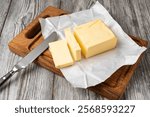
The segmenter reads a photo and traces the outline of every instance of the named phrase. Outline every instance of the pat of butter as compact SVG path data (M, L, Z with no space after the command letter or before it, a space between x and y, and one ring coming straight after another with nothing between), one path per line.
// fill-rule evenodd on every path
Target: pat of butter
M65 67L72 65L73 65L74 62L69 50L67 43L67 41L65 40L60 40L53 42L49 43L49 47L54 63L56 68L60 68L58 69Z
M85 24L75 27L74 32L74 34L82 50L83 55L87 58L98 54L104 52L113 48L115 48L115 47L117 43L117 39L111 30L100 20L96 20L89 22Z
M74 33L72 33L70 28L68 28L64 30L65 36L68 43L69 48L72 56L75 61L77 61L81 60L81 49L73 34Z

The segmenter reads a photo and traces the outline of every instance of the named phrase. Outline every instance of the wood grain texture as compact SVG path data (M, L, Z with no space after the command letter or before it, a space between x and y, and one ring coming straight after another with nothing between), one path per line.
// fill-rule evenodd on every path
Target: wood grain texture
M0 36L2 31L2 30L6 20L9 9L10 8L11 0L7 0L5 1L1 1L0 6L0 18L1 16L0 21Z
M42 17L49 16L49 17L58 16L65 14L66 14L66 12L60 9L59 9L52 7L49 6L28 25L26 26L24 30L22 30L15 38L10 41L8 45L11 51L22 57L26 56L30 51L38 45L40 44L43 39L41 32L40 25L38 19ZM110 76L110 78L103 83L100 84L94 87L88 88L90 89L98 94L99 94L110 99L120 99L122 96L127 85L137 66L140 61L140 58L137 63L135 65L129 66L125 66L116 71L115 73ZM60 70L55 68L52 57L48 49L40 55L35 61L35 63L37 63L43 67L53 72L58 75L63 76L63 75ZM143 46L147 47L147 42L141 39L131 36L134 41L141 46Z
M30 22L38 15L38 13L42 11L42 6L46 7L45 2L38 1L18 0L18 2L15 1L17 0L13 0L10 6L10 9L7 16L6 22L3 29L1 37L1 43L5 45L4 46L0 51L1 51L1 59L0 63L2 67L0 69L0 74L1 76L9 70L20 58L14 54L11 53L8 48L8 42L17 34ZM10 85L1 91L0 98L3 99L52 99L53 79L53 73L50 72L42 68L37 67L35 64L32 64L25 70L11 78L16 81L10 82Z
M52 73L32 63L27 69L16 75L11 80L15 79L15 82L10 82L9 86L4 89L0 92L0 99L105 99L100 96L88 90L72 88L69 83L67 83L65 79L60 78ZM45 8L50 5L63 9L67 11L72 12L82 10L90 7L96 0L53 0L38 0L34 1L22 0L12 0L7 17L5 21L0 17L3 25L2 26L0 46L0 76L4 74L21 58L16 55L12 54L8 49L7 45L9 41L25 27L37 14ZM149 31L150 23L150 5L149 0L106 0L99 0L119 23L127 33L138 36L142 38L150 40L150 29ZM150 99L150 69L149 71L150 63L150 54L149 49L136 71L122 99ZM5 2L1 0L0 1L3 4L2 7L4 10L6 7ZM30 69L34 68L34 72ZM2 11L0 11L0 14L3 14ZM7 8L6 11L7 14Z

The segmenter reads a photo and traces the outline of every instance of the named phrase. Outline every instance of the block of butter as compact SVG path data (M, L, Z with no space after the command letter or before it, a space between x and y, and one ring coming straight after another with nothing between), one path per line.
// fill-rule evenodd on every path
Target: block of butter
M68 28L64 30L65 36L68 43L69 48L72 56L75 61L79 61L81 58L81 49L78 43L75 38L73 33L72 33L70 28Z
M60 40L53 42L49 43L49 47L54 63L56 68L58 68L58 69L72 65L73 65L74 62L69 50L67 43L67 41L65 40Z
M104 52L113 48L115 48L115 47L117 43L117 39L113 33L102 21L97 19L97 20L92 21L85 24L83 24L74 28L74 34L82 50L82 53L85 57L86 58L96 55L100 53Z

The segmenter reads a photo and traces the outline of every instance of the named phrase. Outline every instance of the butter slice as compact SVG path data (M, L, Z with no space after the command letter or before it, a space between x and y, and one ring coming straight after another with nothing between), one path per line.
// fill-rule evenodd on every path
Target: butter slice
M67 43L67 41L65 40L60 40L53 42L49 43L49 47L54 63L56 68L58 68L58 69L72 65L73 65L74 62L69 50Z
M113 48L115 48L115 47L117 43L117 39L111 30L100 20L96 20L89 22L85 24L75 27L74 32L74 34L81 48L83 55L87 58L98 54L104 52Z
M72 56L75 61L77 61L81 60L81 49L73 34L74 33L72 33L70 28L68 28L64 30L66 39L68 43L69 48Z

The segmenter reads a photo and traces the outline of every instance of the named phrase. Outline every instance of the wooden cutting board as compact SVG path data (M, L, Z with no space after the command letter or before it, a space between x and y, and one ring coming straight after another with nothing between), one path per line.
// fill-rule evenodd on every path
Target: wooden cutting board
M37 46L43 41L43 37L42 37L40 25L38 19L42 17L43 18L56 16L60 16L68 13L64 12L66 11L52 7L48 7L38 16L20 33L13 39L10 41L9 46L10 50L18 55L23 57L28 54L31 50ZM137 63L131 66L124 66L119 69L109 78L104 82L96 86L88 88L91 90L109 99L120 99L124 92L129 81L137 66L140 61L140 58L144 55L141 55L141 56L137 62ZM47 50L35 60L35 64L36 63L45 68L61 76L63 76L59 69L56 69L54 66L53 60L49 51L50 50ZM147 41L131 36L131 37L135 42L141 46L147 46Z

